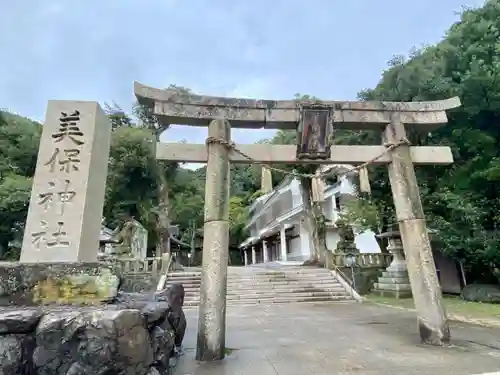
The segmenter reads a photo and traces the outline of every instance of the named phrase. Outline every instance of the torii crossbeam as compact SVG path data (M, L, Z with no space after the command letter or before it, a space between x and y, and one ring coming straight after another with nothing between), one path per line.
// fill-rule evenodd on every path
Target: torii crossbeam
M291 163L348 164L359 165L370 161L387 150L385 145L361 146L326 146L329 127L358 130L362 129L381 130L385 144L400 144L407 139L407 129L428 133L447 123L446 111L460 106L459 98L428 102L361 102L274 100L257 100L196 95L177 89L155 89L136 82L134 88L138 102L154 109L154 113L164 125L179 124L198 126L208 126L209 138L222 141L206 145L157 143L156 158L165 160L207 163L202 280L198 332L197 360L215 360L224 358L228 235L229 163ZM416 308L421 339L424 343L441 344L449 341L450 334L425 222L424 215L413 165L434 164L449 164L454 162L450 148L443 146L425 146L413 147L403 144L377 159L374 163L387 164L396 212L402 238ZM298 129L298 146L270 145L237 145L230 150L230 128L259 129ZM316 112L315 123L305 122L308 112ZM320 158L311 159L311 146ZM327 113L325 120L321 120L321 112ZM299 157L302 151L307 157ZM311 140L311 131L316 138ZM248 157L242 156L236 149Z

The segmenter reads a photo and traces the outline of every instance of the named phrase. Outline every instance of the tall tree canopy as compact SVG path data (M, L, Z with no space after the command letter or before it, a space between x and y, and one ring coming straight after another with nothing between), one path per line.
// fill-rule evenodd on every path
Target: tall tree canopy
M449 113L449 124L430 134L409 134L412 144L438 144L451 146L456 160L452 166L420 167L416 170L429 227L437 230L437 239L442 249L450 255L465 262L476 277L487 278L492 268L500 266L499 206L500 170L500 127L500 0L490 0L483 7L464 11L459 22L452 26L442 41L436 45L413 50L409 57L397 56L392 59L379 84L373 89L365 90L359 94L360 99L367 100L415 101L424 100L436 100L457 96L461 98L463 106ZM376 168L372 176L374 196L373 201L379 208L392 207L392 200L384 168ZM357 133L350 138L364 137L365 142L372 142L376 140L373 134Z
M0 258L14 258L18 256L20 243L22 239L24 224L31 192L31 181L35 168L41 131L40 124L25 118L5 112L0 112Z

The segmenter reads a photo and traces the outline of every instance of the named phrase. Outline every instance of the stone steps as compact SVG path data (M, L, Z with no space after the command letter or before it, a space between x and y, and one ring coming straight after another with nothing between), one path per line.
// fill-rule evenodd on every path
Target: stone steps
M298 302L347 301L353 299L327 269L316 268L288 267L277 270L269 270L264 268L242 267L230 267L228 270L227 305L243 304L291 303ZM184 272L176 271L168 273L167 284L179 283L183 284L186 293L184 302L185 306L194 307L199 305L201 280L201 271L190 271Z
M292 295L305 294L318 294L341 295L345 294L345 290L339 288L337 289L316 289L312 290L306 289L297 289L299 288L291 290L284 290L277 292L271 289L265 290L257 290L249 291L251 290L241 292L239 291L229 291L227 294L228 297L237 296L235 297L244 296L262 296L267 295L271 296L276 295L280 295L284 296L294 294ZM190 298L194 296L199 296L201 292L197 291L190 291L185 294L186 298Z
M277 283L270 282L264 283L241 283L227 284L227 291L236 290L241 290L239 291L258 289L267 289L282 290L286 289L307 288L319 288L323 289L330 288L338 288L345 289L340 283L331 281L327 282L299 282ZM197 290L201 287L201 283L197 284L186 284L175 280L173 281L168 281L166 285L171 285L176 283L183 285L185 291L192 290Z
M273 296L274 297L268 297L248 299L227 299L227 306L242 305L269 304L279 303L283 303L312 302L321 302L344 301L351 301L352 297L345 295L340 296L295 296L286 298ZM195 307L199 306L200 299L185 299L184 306L189 307Z
M409 284L409 279L404 277L379 277L378 279L378 283L381 284Z
M277 284L272 283L252 284L241 284L227 285L227 292L236 291L267 290L270 289L277 291L300 289L308 289L312 288L321 289L335 289L339 288L344 290L343 286L339 283L334 282L324 283L307 283L299 283ZM185 291L200 290L201 284L194 285L190 285L182 284ZM171 285L179 282L175 281L173 282L167 283L167 285Z
M269 280L250 280L246 281L242 280L234 281L229 279L227 283L228 288L238 288L239 286L258 287L268 285L283 286L287 286L291 287L295 285L332 285L330 284L341 285L338 281L330 279L318 279L320 280L302 279L298 280L281 280L277 281ZM201 280L191 281L187 282L175 278L167 280L167 285L174 283L180 283L186 288L198 288L201 284Z
M241 276L232 275L228 275L228 283L232 282L249 281L257 280L262 281L269 281L292 280L310 280L312 276L316 280L331 280L332 275L328 274L292 274L290 275L276 275L272 276L266 275L259 275L249 276L245 275ZM175 279L182 282L187 282L191 281L195 282L201 280L201 274L193 276L175 275L169 275L167 279Z
M280 296L284 297L295 296L301 297L316 296L340 296L346 293L342 291L323 291L297 291L280 294ZM241 299L270 298L277 295L271 292L266 293L262 293L260 291L252 293L236 294L238 293L231 294L227 294L227 300ZM189 295L186 295L185 298L194 299L199 299L199 294L193 294Z
M392 283L386 284L388 283L381 284L383 283L374 283L374 290L379 290L398 291L403 290L405 291L410 290L411 292L411 286L408 282L408 284L400 284Z

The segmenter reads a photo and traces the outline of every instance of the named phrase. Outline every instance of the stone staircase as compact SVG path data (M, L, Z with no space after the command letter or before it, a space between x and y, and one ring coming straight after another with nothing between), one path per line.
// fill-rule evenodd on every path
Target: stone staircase
M286 266L278 269L269 269L261 267L228 267L227 305L246 305L276 303L307 302L342 301L354 300L340 283L328 270L320 268ZM186 293L184 305L194 307L199 305L200 295L201 273L200 269L186 269L182 271L168 272L167 285L178 283L183 284Z

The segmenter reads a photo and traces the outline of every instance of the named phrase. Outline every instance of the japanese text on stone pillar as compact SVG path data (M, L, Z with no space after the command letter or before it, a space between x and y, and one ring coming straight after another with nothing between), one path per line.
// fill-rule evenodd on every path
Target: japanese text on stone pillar
M55 147L50 157L44 164L50 173L52 177L48 183L45 190L38 194L37 204L43 207L44 219L40 223L39 229L31 234L33 245L38 249L43 245L49 248L56 247L70 247L69 236L65 229L65 211L72 203L76 195L76 191L72 189L72 176L80 170L80 148L84 143L84 134L80 128L80 113L77 109L70 113L61 112L57 131L51 135Z

